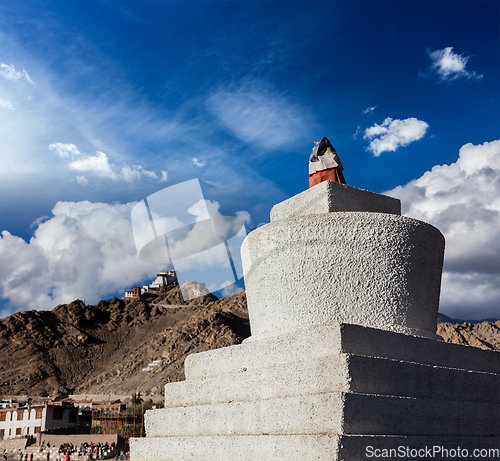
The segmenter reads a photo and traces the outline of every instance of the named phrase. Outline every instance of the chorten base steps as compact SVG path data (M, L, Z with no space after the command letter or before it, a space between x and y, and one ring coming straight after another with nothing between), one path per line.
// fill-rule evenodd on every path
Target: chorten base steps
M185 365L186 381L167 384L165 388L165 408L145 412L146 438L131 439L131 460L136 461L182 460L231 461L262 461L353 460L403 458L457 459L465 457L480 459L500 459L500 353L426 338L350 324L335 324L301 329L281 335L245 340L243 344L188 356Z

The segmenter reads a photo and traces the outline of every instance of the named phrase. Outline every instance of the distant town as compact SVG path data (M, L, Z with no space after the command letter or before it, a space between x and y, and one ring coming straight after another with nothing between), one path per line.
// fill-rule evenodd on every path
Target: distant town
M4 454L4 459L56 461L63 461L69 453L71 460L84 459L128 459L128 438L144 436L143 416L145 410L162 406L163 402L144 401L138 393L118 399L111 396L79 397L74 396L63 400L48 397L43 400L35 401L27 396L4 399L0 400L0 454ZM175 270L158 273L156 278L150 285L136 286L126 291L122 299L140 298L147 295L156 297L167 287L178 285L177 275ZM157 359L148 364L142 371L151 371L162 361Z
M134 393L128 406L120 400L96 402L92 399L84 399L77 402L72 400L34 402L31 398L21 399L0 399L0 448L4 455L4 459L29 460L63 460L68 453L73 460L82 459L128 459L128 438L143 436L143 415L145 410L163 405L161 403L145 402Z

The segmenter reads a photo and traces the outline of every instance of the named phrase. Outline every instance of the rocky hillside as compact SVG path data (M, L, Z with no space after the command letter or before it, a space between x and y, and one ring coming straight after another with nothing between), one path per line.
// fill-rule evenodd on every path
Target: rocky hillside
M446 342L450 342L478 347L485 349L496 350L500 350L500 321L492 322L488 322L484 322L475 324L467 323L453 325L449 323L443 323L438 325L437 334L443 337Z
M100 302L95 306L86 306L81 300L58 306L51 311L28 311L14 314L0 321L0 394L5 395L60 396L73 393L93 393L130 394L139 391L145 394L161 394L164 383L184 379L183 363L186 356L191 353L237 344L250 335L245 294L241 293L230 298L218 300L214 295L208 295L184 304L179 288L175 287L148 301L114 299ZM162 361L145 371L149 364L160 357Z
M119 394L130 395L134 392L140 392L144 395L161 395L165 383L184 379L184 360L188 354L240 343L250 334L245 292L219 301L214 295L208 295L184 304L179 287L167 289L158 297L140 301L136 299L100 301L96 306L86 306L81 300L58 306L51 311L28 311L14 314L0 321L0 395L61 396L69 394ZM475 324L466 323L455 325L443 323L438 326L438 333L447 341L490 349L500 350L500 321ZM156 359L162 359L154 366L148 366Z

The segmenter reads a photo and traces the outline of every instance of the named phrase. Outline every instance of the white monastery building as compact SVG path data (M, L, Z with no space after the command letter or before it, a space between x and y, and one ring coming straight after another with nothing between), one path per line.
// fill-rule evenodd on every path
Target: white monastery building
M160 287L177 285L178 283L177 275L175 270L171 270L166 272L159 272L156 279L148 286L147 285L140 287L133 287L133 289L125 291L125 294L123 298L134 298L139 297L143 294L150 290L154 291L162 288Z
M162 286L177 285L177 275L175 270L170 271L157 273L157 277L149 286L150 289L156 289L162 287Z

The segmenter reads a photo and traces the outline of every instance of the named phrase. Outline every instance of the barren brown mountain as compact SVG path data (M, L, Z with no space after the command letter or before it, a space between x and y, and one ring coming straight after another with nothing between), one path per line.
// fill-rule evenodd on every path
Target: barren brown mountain
M250 333L245 292L218 301L212 294L184 304L178 287L169 287L158 298L102 301L95 306L87 306L80 300L58 306L51 311L25 311L0 320L0 395L61 396L69 394L121 394L130 395L134 392L160 396L165 383L184 380L184 360L188 354L241 343ZM447 341L490 349L500 350L500 321L473 325L469 323L454 325L448 323L440 324L437 332ZM153 366L148 366L156 359L162 359Z
M438 325L437 334L443 337L446 342L450 342L478 347L485 349L496 350L500 350L500 320L495 322L484 322L475 324L467 323L453 325L449 323L443 323Z
M112 299L108 301L101 301L95 306L86 306L81 300L58 306L51 311L25 311L0 320L0 394L5 395L60 396L72 393L92 393L129 394L140 391L144 394L161 394L165 383L184 379L183 363L188 354L239 343L250 334L245 294L241 293L230 298L218 300L214 295L208 295L184 304L178 287L173 287L150 301ZM144 371L153 360L162 358L158 365Z

